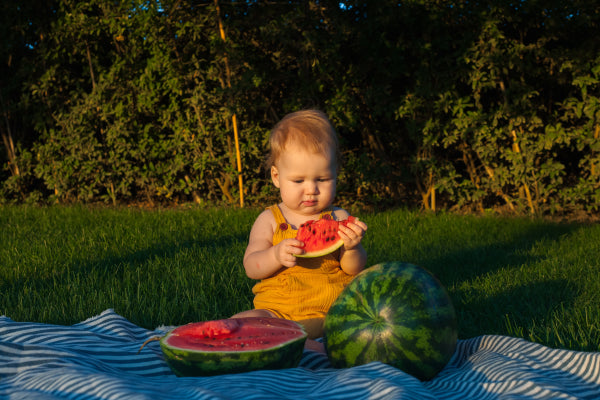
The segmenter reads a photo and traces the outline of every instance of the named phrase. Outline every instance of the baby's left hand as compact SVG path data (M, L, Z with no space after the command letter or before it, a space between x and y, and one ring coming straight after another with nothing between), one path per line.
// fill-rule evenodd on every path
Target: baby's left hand
M340 224L339 227L338 233L340 237L343 241L345 250L349 250L353 249L358 246L361 242L364 235L367 229L367 225L362 221L358 220L353 223L349 223L345 226Z

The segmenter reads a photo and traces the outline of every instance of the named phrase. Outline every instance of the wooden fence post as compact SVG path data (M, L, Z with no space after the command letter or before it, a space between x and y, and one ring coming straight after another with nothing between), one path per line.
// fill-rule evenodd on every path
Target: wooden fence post
M232 116L232 123L233 127L235 144L237 165L240 199L240 207L244 207L243 179L242 174L241 156L240 152L238 126L236 113L234 112ZM226 43L226 36L220 13L220 9L218 0L214 0L217 16L220 35L221 39ZM231 73L227 56L224 57L227 87L231 90Z

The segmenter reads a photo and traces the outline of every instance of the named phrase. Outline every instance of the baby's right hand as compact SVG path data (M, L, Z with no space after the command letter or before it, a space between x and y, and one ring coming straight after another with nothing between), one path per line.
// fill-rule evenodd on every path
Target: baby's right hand
M274 251L276 259L280 262L282 266L289 268L296 266L296 255L305 253L303 249L302 250L303 243L296 239L291 238L282 240L281 242L274 246Z

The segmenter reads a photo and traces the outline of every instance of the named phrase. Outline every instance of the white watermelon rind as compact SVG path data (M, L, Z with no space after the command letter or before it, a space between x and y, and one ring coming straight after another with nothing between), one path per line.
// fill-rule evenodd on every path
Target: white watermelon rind
M309 252L304 253L299 255L296 255L296 257L301 258L315 258L319 257L324 256L333 252L340 248L343 244L343 240L341 238L328 247L317 251Z

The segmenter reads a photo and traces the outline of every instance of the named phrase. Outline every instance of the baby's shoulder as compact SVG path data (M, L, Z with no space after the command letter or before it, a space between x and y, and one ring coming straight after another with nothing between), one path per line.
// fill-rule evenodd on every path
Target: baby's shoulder
M255 223L260 222L270 222L274 223L275 221L275 217L273 213L270 209L264 209L258 216L255 221Z
M265 228L270 228L271 231L273 231L275 226L276 226L276 222L275 217L271 211L271 210L268 209L261 212L256 219L254 223L254 227Z

